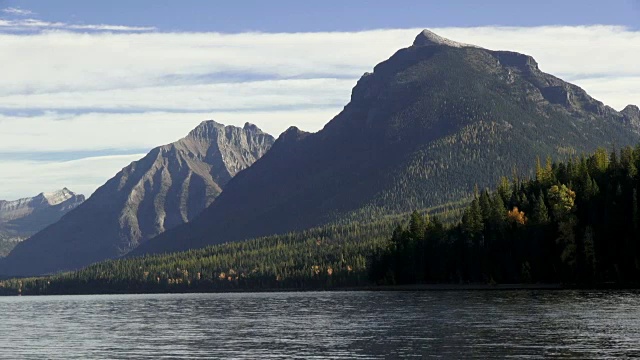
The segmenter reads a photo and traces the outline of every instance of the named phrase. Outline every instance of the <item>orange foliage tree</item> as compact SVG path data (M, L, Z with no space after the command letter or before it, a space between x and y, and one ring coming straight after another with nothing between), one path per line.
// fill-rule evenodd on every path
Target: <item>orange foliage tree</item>
M523 211L519 211L518 207L514 207L512 210L507 212L507 218L511 221L517 224L524 225L525 225L527 221L527 217L526 217L524 212Z

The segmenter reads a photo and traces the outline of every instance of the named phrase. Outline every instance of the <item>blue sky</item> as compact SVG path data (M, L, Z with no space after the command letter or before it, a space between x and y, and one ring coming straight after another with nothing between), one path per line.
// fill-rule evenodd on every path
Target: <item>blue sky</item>
M428 28L451 39L493 49L511 50L534 55L543 70L580 85L592 95L618 110L631 103L640 104L640 66L640 1L590 1L383 1L168 1L164 0L112 1L22 1L0 0L0 62L4 66L0 83L0 199L14 199L66 187L88 195L118 171L154 147L177 140L203 120L212 119L222 123L241 126L249 121L275 136L292 124L308 131L317 131L348 103L351 89L360 76L401 48L409 46L420 29Z
M637 0L562 0L515 1L511 0L487 0L414 1L400 0L391 1L339 0L309 1L289 0L272 1L256 0L222 1L194 0L120 0L102 1L68 0L46 1L26 0L22 1L4 1L4 5L25 8L44 15L50 21L98 23L117 23L123 25L156 27L162 31L194 31L243 32L248 31L281 32L352 31L386 28L406 28L421 27L427 24L432 27L466 27L492 25L513 26L567 25L617 24L637 28L640 24L640 7Z

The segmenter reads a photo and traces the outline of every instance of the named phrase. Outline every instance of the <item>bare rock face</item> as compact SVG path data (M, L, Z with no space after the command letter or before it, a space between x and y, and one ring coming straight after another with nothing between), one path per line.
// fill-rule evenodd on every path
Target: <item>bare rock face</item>
M620 112L623 114L625 122L636 131L640 133L640 108L635 105L628 105Z
M143 158L130 164L103 185L83 204L56 223L18 245L0 265L0 274L11 275L41 274L78 268L99 261L123 255L148 239L176 226L191 220L214 201L231 178L252 164L269 150L274 141L273 137L263 132L254 125L246 124L243 128L222 125L213 121L204 121L184 138L173 143L155 148Z
M83 195L77 194L65 188L61 190L50 193L41 193L37 196L11 201L0 200L0 257L6 256L11 249L18 243L59 220L64 215L84 202L85 198Z
M223 125L212 121L204 121L184 138L174 143L156 148L141 160L130 165L109 182L117 180L117 192L128 194L119 217L120 238L128 240L119 251L123 254L136 247L140 242L190 220L211 204L220 193L228 181L240 171L250 166L270 148L274 140L270 135L264 133L254 125L246 124L244 128Z

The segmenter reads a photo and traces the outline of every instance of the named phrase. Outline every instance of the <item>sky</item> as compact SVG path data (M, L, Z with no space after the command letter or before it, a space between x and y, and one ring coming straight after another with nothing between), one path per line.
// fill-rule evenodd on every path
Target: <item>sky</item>
M87 196L131 161L137 160L153 147L178 140L203 120L211 119L233 126L251 122L275 136L293 124L306 131L318 131L349 102L350 92L360 76L401 48L409 46L420 30L426 28L453 40L493 49L518 51L534 56L542 69L584 88L594 97L619 110L628 104L640 104L640 0L585 1L428 1L272 1L179 1L153 0L88 2L84 0L24 1L0 0L0 62L3 70L0 79L0 199L12 200L66 187Z

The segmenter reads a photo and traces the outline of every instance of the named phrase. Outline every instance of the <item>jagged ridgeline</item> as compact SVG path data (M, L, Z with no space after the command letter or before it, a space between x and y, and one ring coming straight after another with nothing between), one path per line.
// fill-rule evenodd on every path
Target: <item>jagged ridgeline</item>
M29 198L25 198L13 201L0 200L0 257L4 257L20 242L59 220L65 214L80 205L85 199L84 195L77 194L64 187L63 189L49 193L41 193L36 196Z
M63 270L76 269L98 261L121 256L145 241L171 228L190 221L215 200L232 177L249 166L266 153L275 139L251 124L246 124L243 128L222 125L212 121L205 121L179 141L153 149L143 158L130 164L99 188L88 200L57 222L18 245L0 264L0 274L9 275L41 274Z
M311 134L292 128L283 133L265 156L230 182L222 195L194 221L149 241L132 253L139 254L184 250L212 244L304 229L336 221L368 221L379 216L456 201L471 195L475 184L481 188L493 186L502 175L511 175L514 169L522 175L530 174L532 160L538 157L566 158L604 146L634 144L638 139L638 111L634 106L619 112L590 97L583 89L541 71L533 57L508 51L493 51L444 39L425 30L417 36L412 46L400 50L360 79L353 90L350 103L318 133Z

